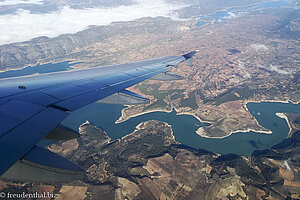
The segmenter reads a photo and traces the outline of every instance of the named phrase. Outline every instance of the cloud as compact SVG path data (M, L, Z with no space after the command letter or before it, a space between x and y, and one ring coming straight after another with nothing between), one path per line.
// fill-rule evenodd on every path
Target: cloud
M230 19L238 17L237 16L237 15L231 12L228 12L228 14L229 16L222 17L225 19Z
M268 47L262 44L251 44L250 47L251 48L256 51L258 51L262 50L263 51L268 50Z
M291 74L292 73L285 70L279 69L277 66L271 65L269 67L270 72L271 71L272 71L285 75Z
M21 4L43 4L43 0L5 0L1 2L0 1L0 6L7 6Z
M107 25L117 21L129 21L145 17L155 17L162 16L176 18L173 11L184 7L182 6L169 4L162 0L153 1L141 0L137 0L137 3L129 6L120 6L112 8L96 8L74 9L67 6L63 7L56 11L49 13L32 13L27 10L19 9L16 13L12 14L0 15L0 25L1 29L0 34L0 45L9 43L26 41L39 36L55 37L61 34L70 33L75 33L85 29L91 25Z

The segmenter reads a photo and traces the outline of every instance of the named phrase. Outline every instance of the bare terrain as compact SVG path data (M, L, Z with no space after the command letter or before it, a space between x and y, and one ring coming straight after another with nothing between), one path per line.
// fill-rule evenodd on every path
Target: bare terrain
M170 111L174 109L180 114L187 113L212 124L197 130L198 134L204 137L225 137L235 132L251 130L268 133L269 131L258 124L254 117L248 111L246 105L248 101L286 101L299 102L300 98L300 48L299 9L285 8L260 10L221 22L214 21L202 26L194 26L199 20L193 16L217 11L206 1L202 1L208 6L199 11L199 6L191 6L177 12L184 20L175 21L164 17L139 19L134 21L113 23L109 26L94 26L75 34L67 34L54 38L40 37L27 42L4 45L0 46L0 70L5 71L39 63L60 62L65 60L82 61L73 68L84 68L128 62L155 57L170 55L179 55L197 49L201 51L195 56L192 68L185 63L171 70L185 78L179 81L162 82L150 80L139 84L129 89L147 97L151 100L150 104L124 108L119 122L126 120L133 116L156 110ZM155 121L148 121L139 125L134 132L120 139L112 141L102 129L88 122L81 125L79 129L80 134L79 138L50 145L49 149L73 161L86 171L86 179L69 183L17 183L0 181L0 191L13 193L32 192L49 192L59 194L58 199L188 199L300 199L299 116L288 113L287 115L292 131L288 138L270 149L254 152L247 158L236 155L221 155L183 145L175 141L171 127L166 123ZM234 1L236 6L258 1ZM232 5L223 4L218 10ZM122 1L126 6L129 1ZM181 0L175 2L187 2Z
M172 71L186 78L184 80L167 82L151 81L144 82L130 89L149 97L151 101L150 105L129 107L124 110L119 122L142 113L157 110L170 110L174 108L179 114L186 113L193 115L200 120L209 122L213 125L197 130L198 134L207 137L225 137L234 132L252 130L269 133L269 131L260 126L244 107L248 101L286 101L299 102L300 97L299 64L299 39L300 35L299 26L299 9L283 8L281 9L268 9L249 13L233 19L220 22L215 22L202 26L195 26L197 20L196 18L179 21L161 17L155 18L145 18L135 21L114 23L109 26L95 26L72 35L68 34L54 38L40 37L27 42L4 45L0 46L0 65L3 70L37 63L59 62L65 60L80 61L84 62L73 66L77 68L82 68L121 63L168 55L179 55L197 49L201 51L195 56L193 68L183 63Z
M57 199L125 199L256 199L285 199L290 198L299 199L300 180L299 155L299 131L281 143L268 150L256 151L248 158L232 154L226 155L219 155L203 150L199 150L176 143L172 134L171 127L164 123L155 121L141 123L134 132L121 139L110 142L105 132L101 129L87 122L80 126L81 137L74 140L80 145L76 149L66 148L68 142L50 145L53 151L66 157L81 166L86 172L85 180L68 183L49 184L0 182L0 191L13 193L46 192L58 194Z

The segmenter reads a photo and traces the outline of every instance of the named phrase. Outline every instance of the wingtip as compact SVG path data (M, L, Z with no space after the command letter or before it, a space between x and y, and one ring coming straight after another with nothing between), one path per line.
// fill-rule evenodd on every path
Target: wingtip
M185 59L189 59L193 57L195 54L199 52L199 50L195 50L186 54L182 55Z

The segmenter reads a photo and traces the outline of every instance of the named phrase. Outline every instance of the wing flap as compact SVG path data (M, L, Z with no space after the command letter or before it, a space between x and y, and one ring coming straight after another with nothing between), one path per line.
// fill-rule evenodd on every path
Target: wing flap
M98 103L115 104L130 105L141 104L145 104L150 103L150 101L149 99L142 96L133 92L126 90L122 90L124 91L119 92L104 98L97 102L100 102Z
M75 180L79 180L84 178L84 171L79 167L70 161L48 150L41 147L35 146L23 159L17 162L7 171L0 178L7 179L17 181L23 181L46 182L63 182Z
M59 126L55 128L44 137L45 140L50 140L54 141L59 140L68 140L72 139L77 138L81 135L80 134L72 129L69 128L65 126L60 124Z
M54 128L58 126L61 121L69 114L67 113L50 107L36 113L32 117L28 118L18 125L4 134L0 138L0 174L2 174L34 147L42 138Z
M160 73L156 75L149 79L154 80L170 81L173 80L182 80L183 78L182 76L169 72L164 72Z
M141 68L135 68L137 69L128 70L122 73L124 73L128 75L136 77L139 76L146 74L150 72L152 72L148 69L149 70Z
M58 172L64 173L68 173L72 174L77 171L82 171L82 169L70 161L44 148L37 146L35 146L29 153L25 155L21 161L22 162L30 164L50 171L52 170Z

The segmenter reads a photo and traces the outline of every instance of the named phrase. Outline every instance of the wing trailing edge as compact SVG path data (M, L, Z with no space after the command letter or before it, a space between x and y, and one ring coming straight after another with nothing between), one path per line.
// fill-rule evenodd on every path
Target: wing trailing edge
M156 75L149 79L154 80L170 81L173 80L182 80L183 78L182 76L169 72L164 72L160 73Z
M100 102L98 103L115 104L129 105L142 104L146 104L150 103L150 101L149 99L142 96L133 92L126 90L122 90L124 91L119 92L104 98L97 102Z
M60 124L60 125L55 128L44 137L45 140L68 140L77 138L81 135L79 133L65 126Z

